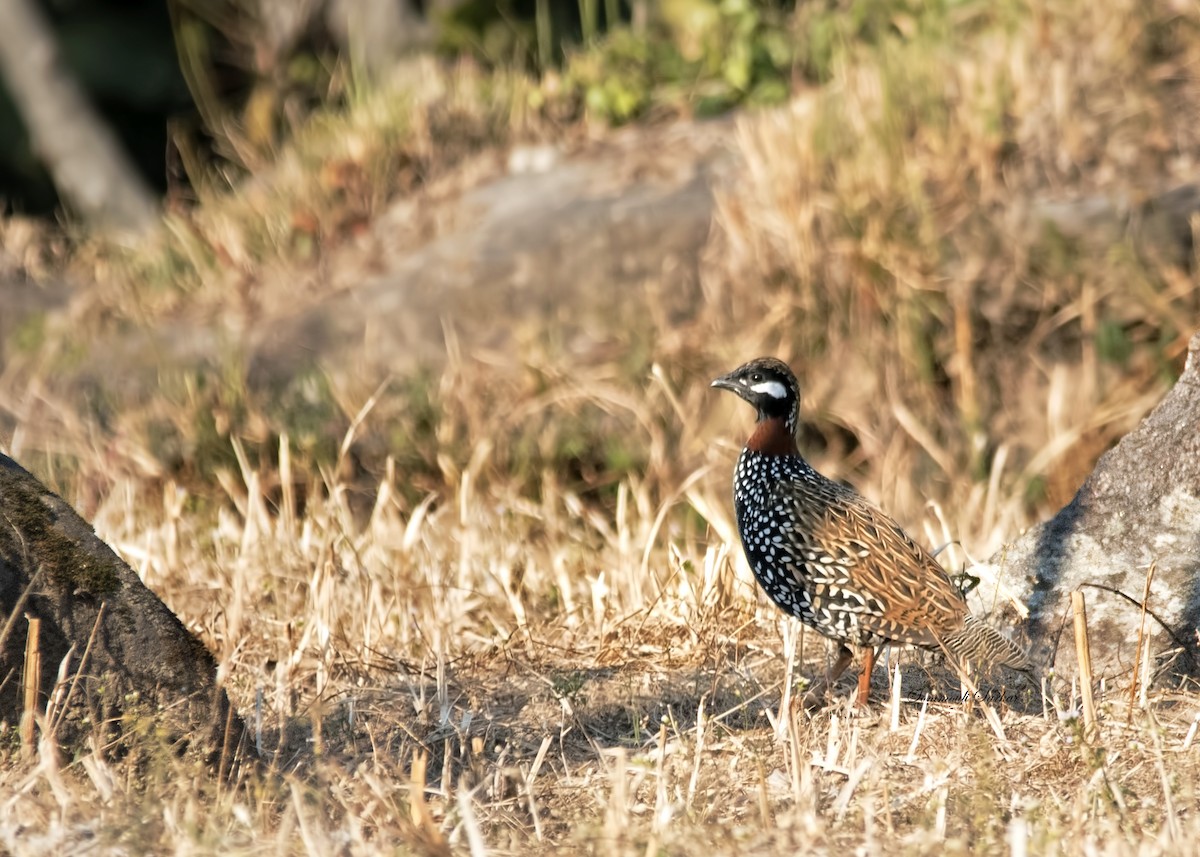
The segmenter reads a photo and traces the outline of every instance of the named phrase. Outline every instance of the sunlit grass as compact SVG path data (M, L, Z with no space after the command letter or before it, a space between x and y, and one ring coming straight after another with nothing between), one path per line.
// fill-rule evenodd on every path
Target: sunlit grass
M8 757L1 776L8 793L0 835L11 850L57 850L84 842L145 851L279 848L289 852L412 850L417 853L579 850L605 854L707 850L731 854L856 845L870 853L949 851L1009 853L1015 837L1032 851L1070 851L1100 844L1120 855L1157 842L1165 853L1185 853L1195 827L1196 711L1194 696L1152 693L1147 709L1130 709L1122 687L1101 693L1102 732L1086 744L1070 689L1062 687L1045 710L1012 711L997 689L983 702L997 711L998 731L980 716L980 705L960 702L951 675L908 653L894 653L888 664L905 682L894 715L878 685L873 713L850 715L844 698L813 719L789 713L783 684L788 656L802 649L799 675L818 671L825 647L761 599L722 538L724 513L690 528L671 512L726 508L702 471L680 497L661 504L634 483L622 484L617 517L596 516L567 491L533 502L498 487L475 488L471 476L415 507L400 500L389 473L365 519L348 507L346 485L312 486L303 511L289 491L272 502L263 487L287 482L285 473L245 467L221 480L228 497L214 520L185 512L188 498L169 485L158 504L146 504L137 491L114 490L95 516L98 529L216 652L228 687L273 772L221 787L165 755L131 779L122 763L90 751L62 761L45 752L33 766ZM923 700L930 689L953 700Z

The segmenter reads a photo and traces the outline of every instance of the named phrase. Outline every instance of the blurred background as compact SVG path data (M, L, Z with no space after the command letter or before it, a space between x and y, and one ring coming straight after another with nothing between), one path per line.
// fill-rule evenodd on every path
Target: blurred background
M459 478L481 454L496 481L537 494L552 473L611 513L624 481L636 476L659 503L700 468L720 466L710 447L733 415L706 398L705 381L758 352L794 360L806 384L806 449L822 465L915 522L930 499L962 509L985 545L1068 501L1096 457L1132 427L1178 375L1199 308L1192 234L1200 99L1191 70L1200 58L1197 9L1172 0L1090 6L1081 2L629 0L221 0L9 0L0 11L0 280L6 309L0 318L0 435L103 493L116 474L210 485L213 469L234 463L233 438L274 470L285 433L310 479L329 467L372 486L390 456L405 472L411 500ZM379 385L389 385L371 421L343 448L338 443ZM492 406L516 401L526 408L499 424Z
M588 106L616 122L631 119L650 105L645 83L704 84L686 98L699 113L717 113L739 102L778 102L786 96L797 52L790 43L793 3L624 0L388 0L224 0L212 2L138 0L14 0L9 17L21 6L44 21L46 44L55 44L64 76L71 77L129 156L139 177L156 196L172 193L188 199L190 183L211 170L244 168L303 121L314 107L337 105L368 79L387 75L404 56L419 53L472 61L489 68L514 68L537 75L560 72L581 49L620 29L607 72L618 78L640 65L641 82L602 79L600 71L574 86ZM46 163L38 155L11 93L22 86L19 74L0 79L0 196L13 211L41 215L51 214L60 202ZM16 62L35 45L18 26L5 29ZM568 120L581 104L558 116Z

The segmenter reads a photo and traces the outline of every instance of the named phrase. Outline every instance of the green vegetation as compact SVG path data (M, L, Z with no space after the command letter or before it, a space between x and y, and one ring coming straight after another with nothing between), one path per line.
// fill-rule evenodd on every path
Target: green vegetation
M740 104L764 105L781 103L787 96L795 59L793 46L797 35L783 11L771 5L746 1L715 4L685 2L665 5L677 14L666 16L652 32L640 34L620 28L582 50L569 52L563 76L564 94L581 102L589 116L620 124L654 110L689 111L698 116L710 116Z

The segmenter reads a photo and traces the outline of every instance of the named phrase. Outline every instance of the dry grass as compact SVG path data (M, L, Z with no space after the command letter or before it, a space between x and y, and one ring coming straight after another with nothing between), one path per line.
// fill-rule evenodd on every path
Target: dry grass
M686 500L657 504L635 485L621 488L623 515L609 521L590 514L567 492L534 503L502 492L474 490L469 475L454 489L409 508L386 480L370 517L357 520L341 484L313 490L302 514L286 496L275 510L260 489L281 475L248 469L223 479L230 493L214 523L186 513L187 499L169 487L158 510L133 500L138 492L115 490L95 517L98 529L216 650L226 682L279 777L222 787L167 756L133 770L96 752L57 765L49 752L32 767L9 755L2 771L7 793L0 838L16 854L90 848L123 853L279 850L288 853L457 852L744 853L861 848L865 853L1018 851L1070 853L1086 847L1109 853L1186 853L1196 830L1196 697L1160 693L1132 712L1122 687L1101 691L1101 735L1088 746L1069 691L1043 714L1021 688L991 688L984 705L923 699L927 693L958 694L947 674L897 653L905 690L894 714L886 704L854 717L842 702L812 719L787 714L784 664L802 647L806 673L818 669L824 646L761 601L718 537L725 519L693 523L676 514L655 531L662 507L724 508L724 493L700 478ZM882 673L876 676L876 699L890 698ZM998 713L998 728L986 722L986 707Z
M806 384L806 451L827 474L850 479L933 545L953 538L981 558L1071 491L1099 451L1137 421L1165 390L1198 302L1194 275L1126 244L1100 255L1027 222L1035 197L1173 184L1196 162L1190 133L1200 100L1186 71L1200 62L1195 10L1129 2L1095 6L1064 0L1036 7L957 4L946 29L907 31L844 50L829 84L799 95L790 108L742 120L742 178L724 201L704 285L706 304L688 324L657 327L646 372L529 346L512 355L457 353L426 379L332 390L323 459L261 418L254 444L238 439L257 416L214 425L225 463L185 483L148 464L155 453L138 434L111 436L52 396L52 378L7 375L0 393L29 466L76 461L63 491L216 653L231 694L277 775L222 787L167 757L135 768L93 753L60 762L48 751L29 764L4 751L0 843L15 853L261 853L783 853L1190 853L1200 828L1197 696L1160 690L1131 710L1126 687L1099 688L1100 735L1085 743L1072 689L1062 685L1044 710L1019 688L987 687L983 701L945 701L958 687L936 664L893 652L904 678L899 704L852 717L842 703L810 720L788 715L795 678L819 670L825 646L765 604L739 560L726 483L747 414L706 389L709 377L760 351L794 359ZM153 320L188 299L138 296L111 311ZM247 251L223 271L250 271L279 257ZM228 298L225 280L196 287L210 307ZM265 202L264 216L289 218L294 206ZM874 697L890 698L881 669ZM254 190L228 204L257 205ZM373 477L353 466L377 459ZM427 408L414 414L414 384Z

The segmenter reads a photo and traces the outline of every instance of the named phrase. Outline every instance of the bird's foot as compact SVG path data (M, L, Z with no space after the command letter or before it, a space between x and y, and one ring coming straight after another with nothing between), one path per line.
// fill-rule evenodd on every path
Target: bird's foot
M800 701L805 711L811 713L821 709L828 704L827 688L824 683L818 683L811 688L801 697Z

